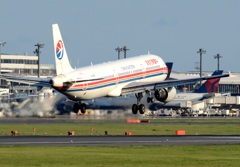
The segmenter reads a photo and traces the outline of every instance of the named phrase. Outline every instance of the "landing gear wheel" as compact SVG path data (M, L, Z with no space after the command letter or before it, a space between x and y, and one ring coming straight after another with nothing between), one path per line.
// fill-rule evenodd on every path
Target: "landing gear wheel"
M147 103L153 103L154 102L154 98L152 97L147 97Z
M77 114L78 113L80 108L80 104L79 103L75 103L73 107L73 112Z
M147 97L147 103L150 103L150 99L151 101L150 97Z
M81 112L83 115L86 111L86 105L87 104L83 103L80 105L81 111Z
M144 104L140 104L139 107L139 112L140 114L144 114L145 112L145 108Z
M132 107L132 112L133 114L137 114L138 109L138 105L137 104L133 104Z

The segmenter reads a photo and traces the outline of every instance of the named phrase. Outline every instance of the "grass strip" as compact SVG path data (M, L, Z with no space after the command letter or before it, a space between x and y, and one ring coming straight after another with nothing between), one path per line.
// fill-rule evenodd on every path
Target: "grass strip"
M0 135L5 136L10 136L12 131L17 131L19 136L20 135L67 135L69 131L74 131L76 135L105 135L105 131L107 131L109 135L123 135L127 131L132 132L132 135L174 135L176 130L185 130L187 135L219 135L223 134L228 135L240 135L240 128L239 124L223 124L225 123L217 124L193 124L189 123L183 124L154 124L144 123L134 124L130 123L118 124L108 123L104 124L100 123L92 123L90 124L0 124Z
M52 146L48 147L42 146L31 147L27 146L6 146L0 147L0 163L1 167L10 167L14 166L23 167L30 166L57 167L76 166L107 167L126 167L130 166L139 167L153 167L157 166L180 167L196 167L211 166L226 167L224 166L232 167L239 166L240 162L240 145L225 145L221 146L216 146L141 146L119 147L73 147L69 146L59 147Z

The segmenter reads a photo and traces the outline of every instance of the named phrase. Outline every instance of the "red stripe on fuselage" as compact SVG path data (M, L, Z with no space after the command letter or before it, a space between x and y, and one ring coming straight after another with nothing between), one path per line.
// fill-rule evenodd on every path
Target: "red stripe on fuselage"
M111 78L107 79L99 80L100 81L95 81L87 83L88 87L91 86L95 85L95 86L97 85L106 83L111 82L118 80L118 82L123 80L124 79L134 77L141 77L141 76L155 72L160 72L160 71L164 72L165 70L167 73L167 67L165 68L154 69L152 70L144 71L136 73L129 74L121 76ZM78 87L86 86L86 83L80 83L82 84L77 84L73 85L73 88Z

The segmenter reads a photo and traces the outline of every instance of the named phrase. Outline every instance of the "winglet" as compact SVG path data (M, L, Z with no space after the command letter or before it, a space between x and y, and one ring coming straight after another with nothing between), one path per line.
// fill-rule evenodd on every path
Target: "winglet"
M167 62L165 63L168 69L168 72L166 80L170 78L171 70L172 72L173 62Z
M228 71L229 77L233 76L232 75L231 71Z

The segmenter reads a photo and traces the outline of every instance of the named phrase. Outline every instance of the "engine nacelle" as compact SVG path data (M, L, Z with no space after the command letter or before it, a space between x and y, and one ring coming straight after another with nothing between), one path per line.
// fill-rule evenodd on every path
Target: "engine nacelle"
M155 98L159 101L165 103L172 101L175 97L177 93L176 88L174 87L170 87L172 88L163 88L159 89L154 92Z

